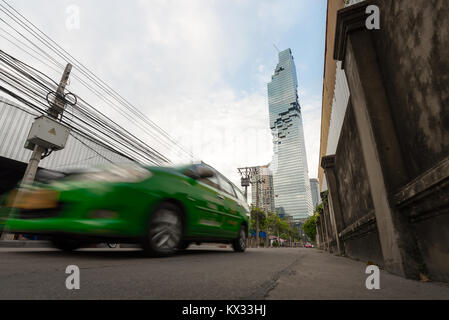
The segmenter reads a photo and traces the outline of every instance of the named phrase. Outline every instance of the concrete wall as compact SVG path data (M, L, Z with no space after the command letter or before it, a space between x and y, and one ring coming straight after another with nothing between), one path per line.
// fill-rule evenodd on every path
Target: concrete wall
M351 97L345 116L335 156L324 157L322 164L333 200L329 212L331 218L338 222L333 234L339 239L342 252L349 256L382 264L391 272L418 280L420 274L425 274L433 280L449 281L449 80L449 2L442 0L422 0L408 1L370 0L359 5L344 9L338 13L336 33L335 59L341 61L346 73ZM367 31L364 23L366 18L365 7L370 4L379 5L381 14L381 30Z
M359 138L351 104L349 104L346 114L336 154L335 169L337 177L337 182L338 186L341 205L345 227L356 222L356 221L374 210L369 187L366 169L361 153L361 143Z
M392 107L391 111L404 157L407 159L405 165L411 179L430 168L449 155L449 21L449 5L447 0L426 0L400 1L383 0L378 1L381 12L381 30L372 34L389 101Z
M374 209L365 164L361 152L361 145L353 112L352 105L349 103L343 124L335 159L335 172L337 180L338 191L344 227L348 227L355 224L365 217L373 213ZM346 256L364 261L371 261L381 266L383 265L383 257L379 240L378 231L375 221L366 219L366 223L358 225L346 233L341 239L345 248L344 253Z
M382 27L380 31L374 34L373 39L391 108L392 117L396 128L409 179L416 183L422 183L420 178L425 172L434 170L437 165L449 157L449 3L445 0L431 0L397 1L379 0L379 6L383 14L381 19ZM434 183L439 183L439 187L418 190L421 198L401 207L401 212L410 216L413 227L424 262L428 271L434 278L449 282L449 187L442 182L448 177L439 175L438 179L434 179Z

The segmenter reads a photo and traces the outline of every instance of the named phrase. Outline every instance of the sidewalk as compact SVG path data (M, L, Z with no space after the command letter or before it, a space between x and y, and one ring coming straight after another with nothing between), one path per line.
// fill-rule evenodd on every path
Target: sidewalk
M366 263L343 257L336 256L316 249L304 249L297 261L281 272L268 284L269 290L265 294L265 299L354 299L393 300L402 299L449 300L449 283L433 282L422 282L403 278L389 273L384 270L380 270L380 290L368 290L365 285L368 274L365 273Z

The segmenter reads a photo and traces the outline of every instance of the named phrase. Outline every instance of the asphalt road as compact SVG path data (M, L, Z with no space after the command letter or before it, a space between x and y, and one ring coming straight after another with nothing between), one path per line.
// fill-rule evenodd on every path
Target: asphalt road
M404 279L381 271L380 280L380 290L366 290L365 283L367 276L365 263L331 255L320 250L300 248L250 249L245 253L235 253L230 249L223 249L212 246L195 246L184 252L168 258L144 258L138 249L84 249L69 254L51 249L17 248L0 248L0 299L449 299L449 285L429 282L425 283ZM80 290L68 290L65 286L66 276L65 270L68 265L77 265L80 269Z

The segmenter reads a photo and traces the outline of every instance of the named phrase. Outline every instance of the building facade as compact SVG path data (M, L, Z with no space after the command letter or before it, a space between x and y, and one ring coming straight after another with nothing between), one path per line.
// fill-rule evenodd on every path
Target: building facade
M324 208L316 223L320 247L330 252L365 261L371 261L392 273L417 280L424 275L432 280L449 282L449 252L446 245L449 241L449 124L447 120L447 72L449 65L449 39L446 35L449 31L449 5L443 1L437 7L427 1L401 1L379 0L353 1L336 0L328 1L326 51L323 91L320 180ZM372 30L365 27L368 7L373 5L379 8L380 29Z
M265 214L269 212L275 212L274 194L273 185L273 176L270 169L268 165L262 166L256 168L256 173L252 175L251 180L251 189L252 205L260 208L264 210Z
M310 179L311 190L312 196L313 208L315 211L317 207L321 200L319 189L319 184L318 179Z
M313 206L309 178L301 111L297 91L298 84L295 64L291 50L287 49L279 53L279 61L271 81L268 85L268 96L270 120L270 126L273 135L274 151L274 157L271 167L273 174L274 195L276 210L281 211L297 220L307 217L313 213Z

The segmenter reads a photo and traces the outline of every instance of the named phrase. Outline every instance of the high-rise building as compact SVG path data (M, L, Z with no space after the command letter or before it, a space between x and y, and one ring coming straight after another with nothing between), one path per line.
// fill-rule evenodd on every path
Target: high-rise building
M273 176L270 169L268 165L255 168L256 173L252 175L251 180L251 189L252 205L256 206L264 210L265 213L271 212L275 212L274 194L273 187Z
M298 84L295 64L291 50L287 49L279 53L279 62L276 67L272 80L268 85L268 96L270 119L270 126L273 135L274 151L274 157L271 166L273 174L273 183L275 195L275 202L276 210L283 210L286 215L292 216L294 220L306 218L313 213L313 208L306 153L301 111L299 103L297 90Z
M312 196L313 208L315 211L317 207L321 200L319 189L319 183L318 179L310 179L311 192Z

